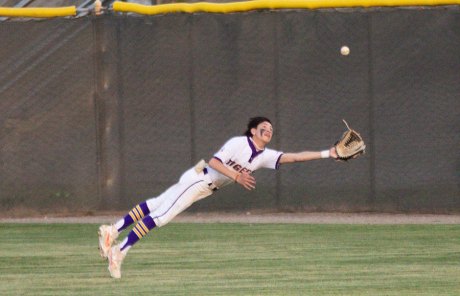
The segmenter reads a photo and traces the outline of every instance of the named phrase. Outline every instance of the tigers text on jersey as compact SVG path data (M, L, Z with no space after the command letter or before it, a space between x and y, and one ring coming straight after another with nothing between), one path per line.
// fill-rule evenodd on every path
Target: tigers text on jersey
M250 173L260 168L278 169L279 165L279 161L283 152L278 151L267 148L263 150L257 151L251 137L241 136L232 138L226 142L222 148L218 152L214 154L214 157L224 164L228 168L241 173L245 172ZM233 180L209 167L207 169L213 184L220 188L233 182Z

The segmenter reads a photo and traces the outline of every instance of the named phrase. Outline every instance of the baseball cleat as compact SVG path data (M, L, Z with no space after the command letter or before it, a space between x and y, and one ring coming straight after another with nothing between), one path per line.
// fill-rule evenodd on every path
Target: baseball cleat
M112 278L121 278L121 265L125 257L125 254L124 254L120 251L120 247L117 245L109 249L108 254L108 258L109 264L108 269Z
M111 225L101 225L99 228L98 232L99 240L99 248L100 254L102 258L106 258L108 257L108 253L113 243L118 236L118 232L115 226Z

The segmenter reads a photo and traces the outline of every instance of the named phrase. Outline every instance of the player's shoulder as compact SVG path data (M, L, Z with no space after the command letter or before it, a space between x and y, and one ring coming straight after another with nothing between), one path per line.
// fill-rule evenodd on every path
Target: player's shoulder
M235 136L237 137L233 137L228 140L227 141L224 145L224 147L230 148L239 149L249 144L246 136Z
M264 154L268 155L266 154L277 154L284 153L275 149L269 148L265 148L264 153Z
M238 144L246 144L248 143L247 138L246 136L237 136L230 138L227 142L227 143Z

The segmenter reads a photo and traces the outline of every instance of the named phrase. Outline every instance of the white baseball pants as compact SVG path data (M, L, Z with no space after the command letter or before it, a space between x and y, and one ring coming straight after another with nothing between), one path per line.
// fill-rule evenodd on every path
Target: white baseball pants
M213 192L213 186L209 176L203 172L197 173L193 167L184 173L180 178L179 182L169 188L159 196L147 200L146 202L150 211L150 215L158 227L164 226L168 223L175 217L189 207L195 202L200 200L212 194Z

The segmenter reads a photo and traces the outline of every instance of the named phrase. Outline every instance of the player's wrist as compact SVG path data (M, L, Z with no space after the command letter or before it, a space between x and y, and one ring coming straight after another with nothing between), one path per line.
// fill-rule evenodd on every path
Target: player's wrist
M330 158L330 150L328 149L329 150L324 150L320 152L321 154L321 158Z
M241 174L236 174L235 179L234 177L234 182L237 183L238 183L238 180Z

